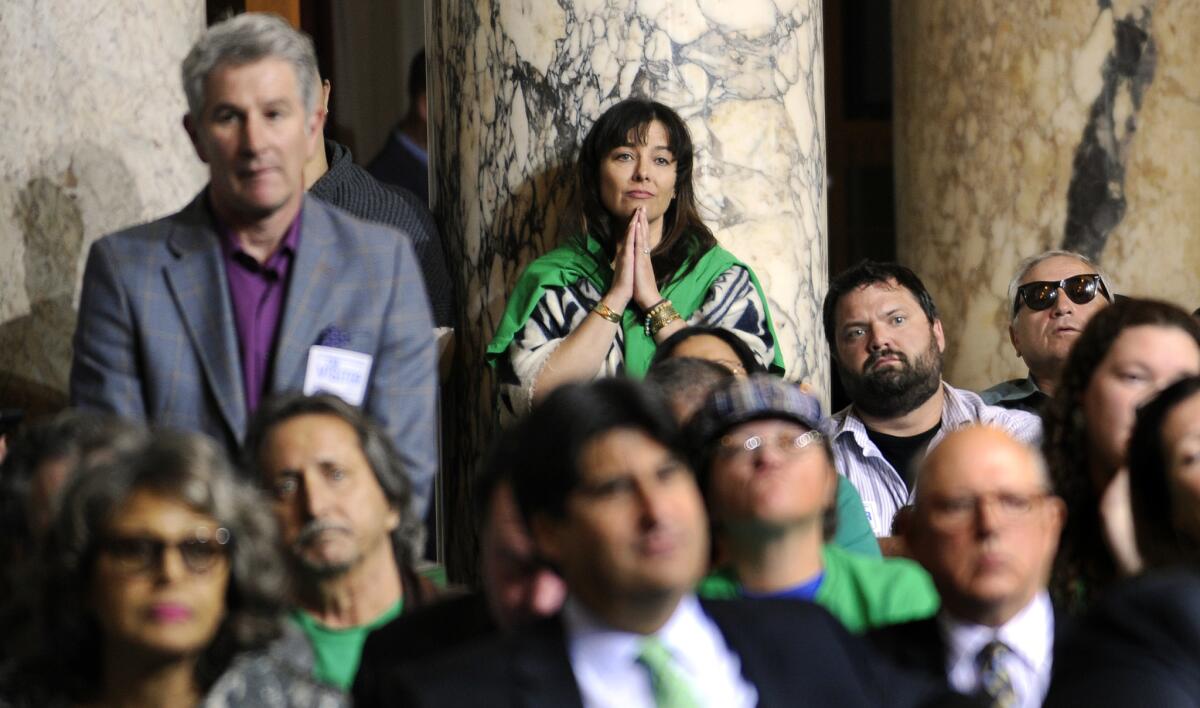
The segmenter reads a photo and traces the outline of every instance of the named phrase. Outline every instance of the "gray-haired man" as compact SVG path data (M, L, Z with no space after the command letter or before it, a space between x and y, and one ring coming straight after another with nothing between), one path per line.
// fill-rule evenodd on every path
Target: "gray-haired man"
M333 391L363 408L382 425L398 450L413 481L420 510L425 508L436 466L435 407L437 376L429 306L411 245L388 228L367 224L305 196L302 174L305 162L320 145L325 113L318 99L316 59L311 40L276 16L250 13L214 25L199 39L182 64L189 111L183 121L200 159L210 166L210 182L182 212L105 237L92 247L85 273L70 384L73 404L209 434L236 450L259 400L270 394L301 389Z
M984 403L1038 413L1046 400L1052 396L1072 345L1093 315L1113 300L1108 282L1098 264L1083 255L1067 251L1051 250L1023 260L1008 287L1008 305L1011 309L1010 339L1018 356L1024 360L1030 372L1027 377L998 384L981 393Z

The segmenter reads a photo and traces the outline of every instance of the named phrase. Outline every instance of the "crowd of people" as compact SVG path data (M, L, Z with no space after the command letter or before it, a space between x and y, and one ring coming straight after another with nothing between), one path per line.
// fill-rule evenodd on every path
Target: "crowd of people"
M87 260L71 377L71 410L28 424L9 441L1 468L0 705L25 706L954 706L1195 705L1200 699L1200 322L1174 304L1120 295L1098 264L1077 252L1049 251L1023 260L1011 280L1009 340L1030 374L975 394L942 379L947 327L920 276L898 263L864 262L830 278L821 322L850 405L830 415L807 385L787 381L767 299L751 268L721 247L698 214L692 179L694 147L683 119L650 98L626 98L598 116L578 152L581 231L530 265L515 286L484 361L496 370L500 427L473 482L476 520L448 519L449 530L478 526L479 586L457 588L422 560L431 481L436 471L437 326L449 295L430 284L444 268L429 214L412 194L379 183L322 133L329 95L309 39L275 16L247 13L209 27L182 63L189 133L211 181L183 211L100 239Z

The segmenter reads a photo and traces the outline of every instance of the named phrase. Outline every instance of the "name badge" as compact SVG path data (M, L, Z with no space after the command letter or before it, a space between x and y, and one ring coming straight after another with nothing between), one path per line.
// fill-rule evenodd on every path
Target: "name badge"
M303 393L307 395L324 392L336 395L352 405L361 406L366 393L373 357L362 353L328 346L314 345L309 351L303 388Z

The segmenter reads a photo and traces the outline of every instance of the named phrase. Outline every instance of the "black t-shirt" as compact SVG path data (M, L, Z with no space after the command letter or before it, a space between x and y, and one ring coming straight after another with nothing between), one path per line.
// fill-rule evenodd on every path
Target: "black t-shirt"
M868 437L876 445L883 456L893 467L911 491L913 484L913 476L916 470L914 463L918 455L923 452L926 446L941 427L940 419L935 426L926 431L913 436L903 437L889 435L867 428Z

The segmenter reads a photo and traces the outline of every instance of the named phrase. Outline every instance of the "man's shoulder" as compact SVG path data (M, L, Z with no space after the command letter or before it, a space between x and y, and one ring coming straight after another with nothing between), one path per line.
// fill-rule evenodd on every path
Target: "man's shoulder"
M1017 439L1032 444L1037 444L1041 441L1042 427L1040 416L1026 411L987 404L979 394L965 389L959 389L944 383L946 394L946 409L942 420L951 428L974 423L979 423L999 427Z
M152 220L125 227L110 233L97 240L101 247L117 257L135 255L143 259L152 254L154 249L165 245L171 234L180 229L192 231L198 229L212 234L212 220L202 203L203 193L179 210Z

